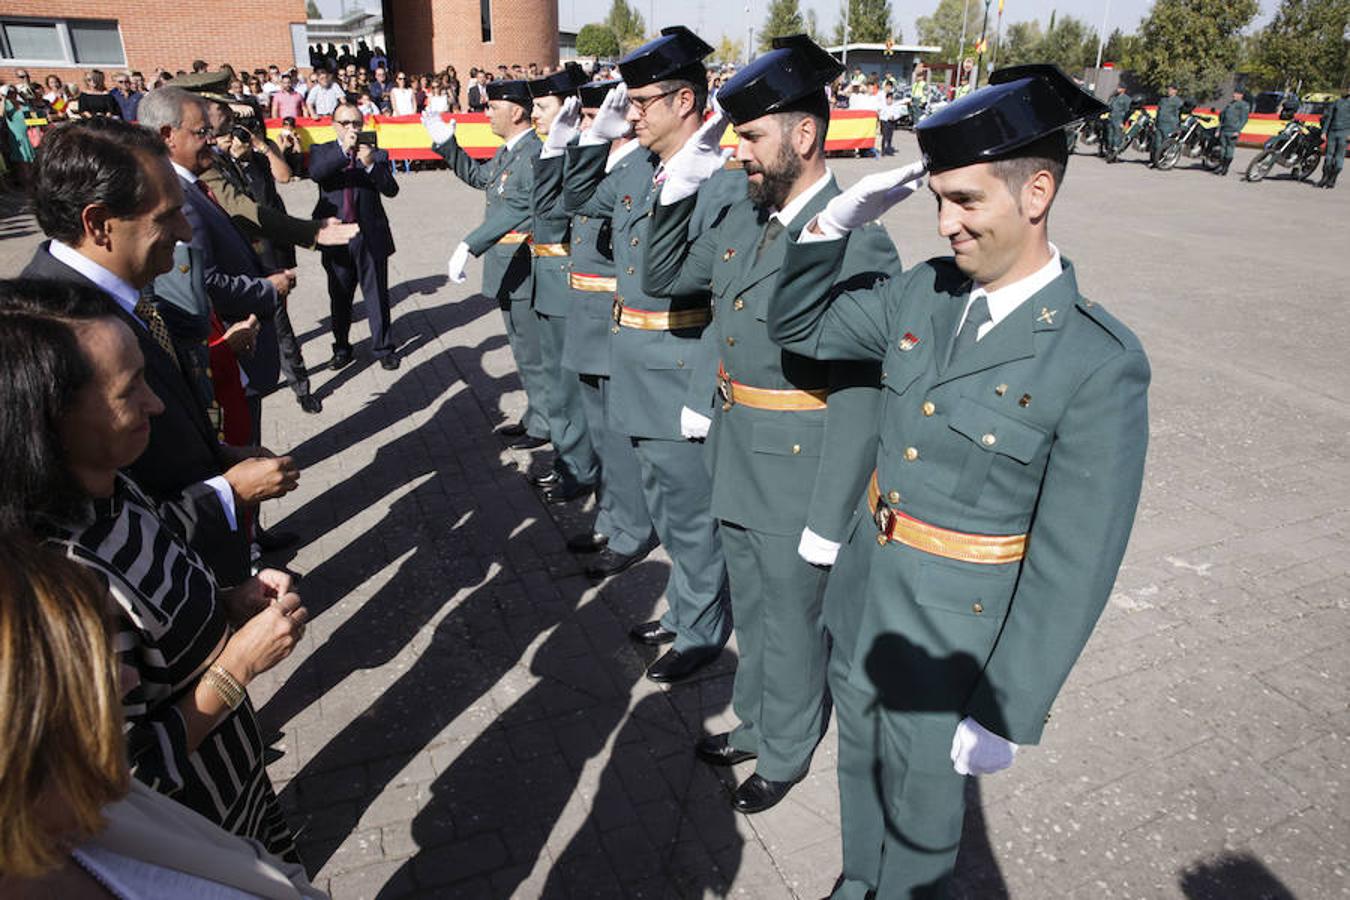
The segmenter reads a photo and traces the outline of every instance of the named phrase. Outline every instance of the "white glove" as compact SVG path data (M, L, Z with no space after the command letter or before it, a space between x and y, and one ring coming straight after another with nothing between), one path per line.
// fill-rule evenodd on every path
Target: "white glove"
M720 145L721 136L725 133L729 120L714 98L713 103L713 113L708 119L664 165L665 180L660 196L660 204L670 205L695 194L702 183L722 168L734 151L730 148L723 150Z
M955 771L961 775L983 775L992 774L1007 768L1012 764L1018 745L986 729L971 717L967 716L959 724L954 735L950 754Z
M680 418L681 433L684 438L690 440L703 440L708 435L711 424L711 419L687 407L682 407Z
M449 142L454 137L456 123L453 118L447 122L442 120L439 113L424 111L422 118L422 124L430 136L433 148Z
M805 527L799 540L798 555L809 563L820 566L833 566L841 547L840 543L823 537Z
M461 242L455 250L448 263L448 276L450 281L456 284L463 284L466 280L466 270L470 249L468 243Z
M573 138L579 133L580 109L580 99L575 96L567 98L552 123L540 154L540 159L548 159L561 156Z
M816 218L815 226L830 237L838 237L877 219L889 209L922 187L925 166L921 161L901 168L864 177L844 192L833 198Z
M631 126L627 119L629 103L626 85L622 82L609 91L597 111L590 128L582 138L582 143L589 145L605 144L630 135Z

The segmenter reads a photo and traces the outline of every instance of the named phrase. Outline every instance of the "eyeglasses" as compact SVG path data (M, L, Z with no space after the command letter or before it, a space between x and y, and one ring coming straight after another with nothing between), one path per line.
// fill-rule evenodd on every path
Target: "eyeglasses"
M362 119L334 119L333 122L335 125L350 126L358 126L362 124Z
M194 136L205 139L214 135L214 130L209 125L190 130L189 133Z
M629 101L632 106L636 108L640 115L645 117L651 105L658 100L676 93L683 88L678 87L646 98L629 97Z

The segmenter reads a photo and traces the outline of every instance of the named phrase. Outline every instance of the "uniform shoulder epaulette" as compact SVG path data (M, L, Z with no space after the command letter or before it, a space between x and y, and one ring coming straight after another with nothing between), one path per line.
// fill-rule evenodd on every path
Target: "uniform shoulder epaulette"
M1098 303L1080 295L1075 308L1109 334L1125 349L1130 350L1142 349L1142 344L1132 330Z

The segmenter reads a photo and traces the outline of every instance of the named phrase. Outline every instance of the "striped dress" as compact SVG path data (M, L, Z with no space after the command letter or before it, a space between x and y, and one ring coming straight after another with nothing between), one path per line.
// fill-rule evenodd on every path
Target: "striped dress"
M185 724L176 706L223 649L231 631L212 573L196 553L157 515L154 506L128 478L120 474L112 497L91 500L82 521L46 529L46 541L95 574L106 585L117 606L114 646L122 662L138 672L139 682L123 698L129 759L133 776L235 834L261 842L271 853L298 862L294 840L264 767L262 735L249 699L220 721L194 753L187 750Z

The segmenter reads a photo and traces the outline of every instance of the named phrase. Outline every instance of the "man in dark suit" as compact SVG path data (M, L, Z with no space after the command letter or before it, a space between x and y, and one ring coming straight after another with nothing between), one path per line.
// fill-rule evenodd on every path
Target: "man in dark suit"
M46 136L35 174L34 206L38 222L48 237L23 272L23 277L91 285L109 298L110 307L135 333L146 362L146 381L164 403L164 412L152 420L148 450L128 469L128 475L159 504L159 510L213 569L222 586L241 582L248 574L247 546L238 525L237 506L279 496L294 488L299 475L290 458L277 458L259 448L231 448L220 445L173 353L168 333L146 290L156 276L170 268L176 243L191 238L191 229L182 212L183 191L168 161L165 144L148 130L112 118L98 117L56 127Z
M480 70L476 72L476 81L469 88L466 98L468 112L485 112L488 107L488 98L486 88L488 77L486 70Z
M394 197L400 191L386 152L360 139L364 122L362 113L354 104L339 104L332 117L337 140L310 147L309 176L319 185L319 196L313 215L318 218L339 217L345 223L358 223L361 231L344 246L322 248L323 265L328 276L334 346L333 369L344 367L352 358L349 336L352 304L357 283L361 286L371 333L372 354L387 371L399 368L399 361L390 332L390 304L388 290L388 259L396 250L380 195Z

